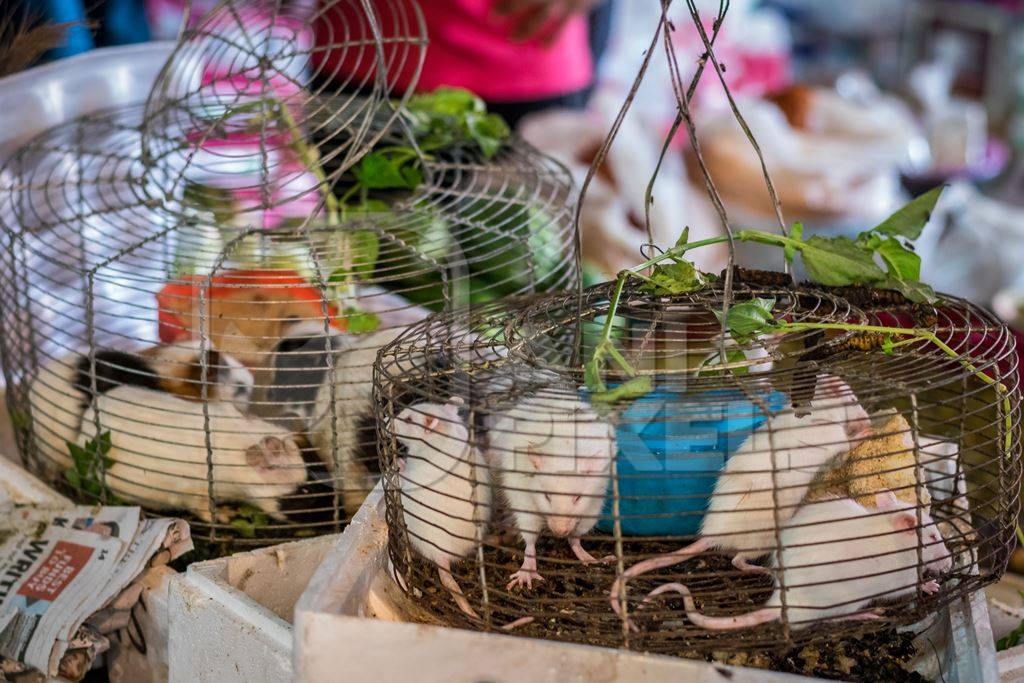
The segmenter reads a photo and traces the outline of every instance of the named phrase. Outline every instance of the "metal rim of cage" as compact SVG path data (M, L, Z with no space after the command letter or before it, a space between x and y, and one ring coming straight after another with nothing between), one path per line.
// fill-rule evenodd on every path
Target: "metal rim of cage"
M405 606L413 620L494 631L513 624L525 635L673 654L737 651L809 645L834 638L925 622L941 608L999 578L1006 566L1020 503L1020 394L1014 338L990 313L948 295L935 306L935 334L959 355L955 361L931 344L911 343L889 355L877 347L860 348L846 337L799 347L799 352L768 354L776 365L767 370L699 376L693 365L672 367L682 354L700 358L717 351L708 320L723 296L719 291L672 298L673 306L701 309L704 318L650 320L651 298L623 308L619 343L638 369L655 377L656 415L669 415L667 405L679 408L652 450L661 466L652 474L633 449L652 416L641 397L587 413L578 407L559 418L559 404L584 399L582 371L573 363L575 295L553 294L499 301L474 311L437 315L412 327L379 352L374 391L382 419L378 433L389 533L389 555L398 583L417 598ZM857 400L872 416L871 437L834 436L837 425L812 405L809 415L822 435L801 446L828 448L830 461L813 463L799 499L787 501L788 474L803 467L781 464L772 439L784 440L785 426L768 431L768 441L746 455L771 457L765 489L751 488L742 496L770 494L767 508L811 509L832 495L857 502L856 514L828 519L836 535L801 542L827 556L808 561L791 548L763 574L737 570L720 554L707 549L681 566L631 580L627 611L640 631L630 631L608 605L613 582L637 562L674 549L698 530L697 522L715 493L706 484L722 468L721 440L686 449L722 427L708 414L740 422L753 416L774 420L796 415L796 395L815 396L815 387L837 387L837 401ZM502 461L507 435L552 437L561 424L577 436L602 419L613 423L619 446L610 464L598 522L581 537L595 557L611 554L611 563L583 566L545 521L536 560L543 581L518 589L505 584L524 552L515 532L529 522L513 516L542 509L539 500L515 508L511 491L528 489L535 498L544 488L524 460ZM850 525L872 529L870 519L890 519L878 506L877 494L896 494L901 511L917 518L912 542L889 550L888 534L851 535ZM691 621L688 612L733 615L754 611L771 599L783 600L779 622L733 631L711 631ZM807 573L823 568L855 587L845 592L838 580L826 587L829 596L801 611L800 591L824 579ZM865 315L828 293L802 288L790 290L797 309L816 300L847 315ZM683 582L697 599L697 611L669 595L644 604L644 593L665 581ZM942 587L927 595L916 590L932 578L925 553L938 544L954 565L936 578ZM622 529L674 517L691 520L692 532L628 533ZM584 291L586 320L599 320L610 290L605 284ZM684 479L706 483L659 499L640 485ZM477 620L468 617L455 599L436 559L443 556ZM838 620L853 597L863 598L856 611L868 606L885 610L871 620ZM763 542L778 547L795 534L786 517L767 522L779 535ZM501 421L535 397L543 398L513 431ZM741 288L740 296L780 296L780 288ZM964 361L1004 385L1001 392L978 380ZM449 472L424 481L418 461ZM562 442L544 456L574 456ZM933 519L941 535L938 543L924 537ZM688 330L703 341L676 349ZM887 311L875 311L867 320L886 319ZM524 433L523 423L548 427ZM448 441L430 440L430 429ZM886 565L889 554L904 565ZM870 580L889 573L879 586Z
M288 496L288 522L274 515L281 484L250 485L244 498L254 510L240 524L222 516L217 504L232 498L216 489L238 483L247 469L238 462L221 465L210 453L243 455L246 449L229 445L220 450L216 439L262 431L284 439L287 419L271 430L272 418L255 429L212 398L239 369L226 358L242 357L255 382L246 418L271 410L273 390L282 388L273 380L269 342L280 341L281 330L304 330L324 343L280 354L296 359L322 352L328 371L359 370L349 385L361 387L351 404L368 401L375 348L432 310L446 310L496 296L565 288L578 276L571 249L570 180L564 167L516 139L504 146L497 162L485 163L470 151L431 161L430 180L408 196L397 196L389 213L347 217L339 226L308 215L288 226L269 228L268 212L249 212L230 225L186 202L169 207L155 194L140 158L142 107L99 112L51 130L26 143L0 171L7 192L0 205L5 251L0 279L12 295L0 305L5 331L0 335L9 409L15 417L23 460L67 491L86 500L125 498L161 510L174 458L159 452L129 471L110 472L101 457L93 468L71 476L65 440L95 449L87 437L103 433L99 426L75 432L83 405L71 400L68 354L84 353L90 365L88 393L96 393L92 378L129 370L132 383L148 384L169 374L186 400L208 400L155 410L129 395L120 402L165 429L149 446L187 443L204 451L201 473L176 472L192 491L182 509L204 499L214 520L194 522L193 535L204 540L264 545L308 533L334 531L351 516L371 480L350 487L345 476L363 476L363 468L347 473L334 456L326 466L306 465L309 486ZM378 318L377 330L330 348L336 330L328 321L346 319L346 303ZM237 297L262 296L234 314L214 310L222 289ZM177 347L177 355L156 367L153 355L138 355L160 339ZM272 308L273 332L245 329L246 320ZM131 360L112 361L94 358L102 348L134 352ZM277 473L302 472L300 462L286 453ZM123 425L123 432L141 438L147 426L143 418ZM293 407L301 414L317 409L316 396L307 396ZM374 272L348 275L372 251ZM332 418L329 439L332 454L343 437ZM31 381L53 363L51 378L33 391ZM372 431L359 431L358 449L374 447ZM343 235L373 235L367 251ZM121 447L122 456L143 450L147 441ZM376 451L359 455L357 465L377 463ZM236 323L240 330L219 336L217 326ZM238 427L208 428L232 416ZM292 293L299 282L307 297L296 303ZM349 283L359 295L334 296ZM39 447L37 427L53 442ZM151 369L124 367L140 360L150 362ZM333 392L348 389L342 381L329 384ZM170 316L155 327L158 308ZM253 517L265 528L253 534ZM346 276L331 282L342 265ZM342 494L326 496L324 485ZM343 364L345 353L359 358Z
M179 196L186 178L215 178L218 187L248 192L249 209L268 209L319 190L331 189L339 177L361 158L391 129L405 130L407 124L399 115L418 82L428 40L422 11L415 0L331 0L315 5L265 0L223 0L194 26L186 28L148 95L142 130L142 159L147 171L161 177L160 187L170 201ZM318 160L328 174L311 175L296 156L295 137L300 130L331 151Z

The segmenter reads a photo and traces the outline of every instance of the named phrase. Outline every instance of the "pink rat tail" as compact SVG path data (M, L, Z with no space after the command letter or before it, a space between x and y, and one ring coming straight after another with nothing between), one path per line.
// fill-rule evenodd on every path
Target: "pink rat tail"
M683 596L684 604L688 619L695 625L708 630L728 630L748 628L778 619L781 613L781 609L777 607L767 607L743 615L727 617L713 617L705 615L697 611L695 604L689 591L682 583L667 583L650 592L645 599L646 603L654 596L671 591L679 593Z
M701 538L696 541L673 552L642 561L632 566L614 581L610 590L610 598L611 606L616 615L622 616L622 607L619 600L619 595L626 580L643 574L653 570L675 565L711 548L713 544L708 538Z

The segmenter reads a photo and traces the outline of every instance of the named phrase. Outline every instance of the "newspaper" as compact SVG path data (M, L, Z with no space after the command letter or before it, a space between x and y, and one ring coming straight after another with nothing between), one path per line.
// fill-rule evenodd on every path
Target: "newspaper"
M33 668L50 676L61 676L75 680L84 675L95 656L107 648L103 625L124 624L113 613L129 613L141 593L140 576L151 566L165 564L193 548L186 523L172 518L144 519L138 507L75 506L61 509L28 506L4 508L0 503L0 660L6 660L2 671L10 673L19 665Z

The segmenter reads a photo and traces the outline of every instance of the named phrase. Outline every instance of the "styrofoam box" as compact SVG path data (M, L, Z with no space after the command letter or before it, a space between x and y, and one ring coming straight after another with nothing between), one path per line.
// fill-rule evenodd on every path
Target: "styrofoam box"
M401 622L401 592L388 570L381 490L379 484L351 523L326 554L295 607L294 670L296 680L311 683L331 681L487 681L496 683L528 680L532 683L579 680L671 681L792 681L812 679L754 669L730 667L670 657L647 655L621 650L571 644ZM937 616L920 637L924 655L915 668L930 679L971 683L999 680L983 593L978 593Z
M263 681L274 682L292 680L292 613L297 600L326 554L336 543L338 536L326 536L274 546L190 565L185 574L174 578L170 585L168 651L170 664L169 681L183 683L241 681L252 683Z

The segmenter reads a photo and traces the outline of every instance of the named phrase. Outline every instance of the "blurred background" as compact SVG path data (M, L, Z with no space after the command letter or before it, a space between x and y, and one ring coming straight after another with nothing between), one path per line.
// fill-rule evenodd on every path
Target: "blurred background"
M734 0L715 48L727 81L760 144L782 201L784 221L804 221L806 233L853 234L877 222L909 198L941 183L951 184L918 247L924 263L923 278L936 288L993 308L1011 324L1021 326L1024 296L1024 86L1024 0ZM421 0L431 41L420 86L459 85L475 90L528 140L570 167L580 185L651 43L660 3L635 0ZM641 260L641 248L647 241L644 196L650 174L676 112L664 54L659 49L616 143L590 189L582 218L588 280L599 280ZM6 71L111 45L175 38L187 13L185 0L26 0L3 3ZM778 227L756 155L732 116L716 75L709 69L694 96L693 107L704 158L736 227ZM655 189L650 219L655 245L671 244L684 226L690 226L692 240L721 233L722 227L708 200L684 128L672 140ZM671 9L684 77L692 73L703 50L683 2ZM778 267L778 253L751 248L740 255L749 266ZM706 270L722 268L724 250L698 253ZM10 47L14 34L36 27L35 43ZM698 1L710 31L717 0ZM216 3L194 0L189 10L193 20ZM316 0L291 2L316 13Z

